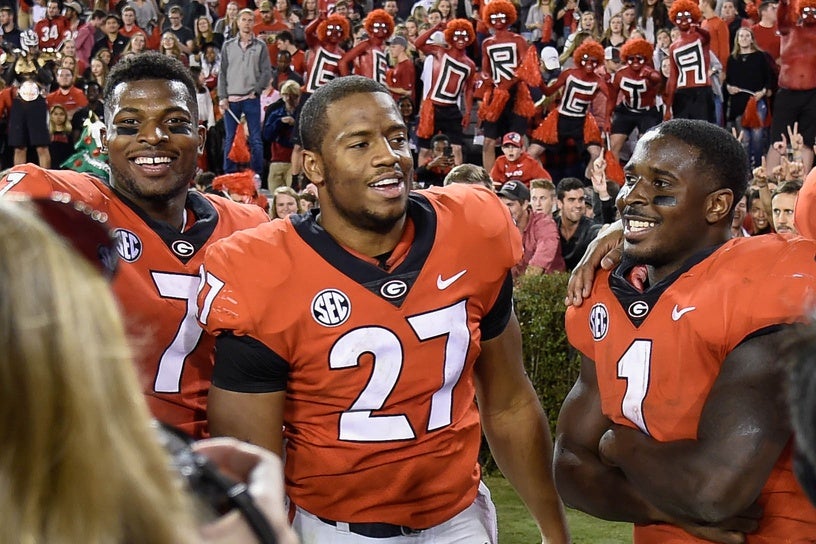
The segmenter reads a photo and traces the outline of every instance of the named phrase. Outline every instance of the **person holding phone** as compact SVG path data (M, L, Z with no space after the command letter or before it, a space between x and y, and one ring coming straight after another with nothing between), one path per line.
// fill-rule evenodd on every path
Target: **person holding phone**
M446 135L442 134L438 134L431 139L431 159L423 165L419 166L416 170L416 182L422 188L433 186L443 186L445 177L455 165L455 162L450 138Z

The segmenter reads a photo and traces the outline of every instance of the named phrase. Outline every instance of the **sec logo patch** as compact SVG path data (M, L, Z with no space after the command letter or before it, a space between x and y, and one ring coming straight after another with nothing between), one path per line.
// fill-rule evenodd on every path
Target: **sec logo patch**
M311 312L316 322L327 327L335 327L341 325L349 318L351 310L351 303L348 297L341 291L334 289L325 289L317 294L313 299L311 305Z
M592 336L595 341L600 341L605 337L609 329L609 314L607 309L603 303L596 303L591 309L589 315L589 326Z

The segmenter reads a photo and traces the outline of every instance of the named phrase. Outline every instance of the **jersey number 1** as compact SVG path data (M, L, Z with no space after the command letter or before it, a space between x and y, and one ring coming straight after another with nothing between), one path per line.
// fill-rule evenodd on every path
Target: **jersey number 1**
M652 341L639 339L634 341L619 360L617 366L617 377L627 380L627 386L622 403L622 412L624 416L635 424L641 430L648 435L650 434L645 421L643 411L643 403L649 388Z

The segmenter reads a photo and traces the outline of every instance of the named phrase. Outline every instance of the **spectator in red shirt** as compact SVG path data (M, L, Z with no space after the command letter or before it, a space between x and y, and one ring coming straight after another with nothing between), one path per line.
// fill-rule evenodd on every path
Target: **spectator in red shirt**
M503 185L497 194L508 208L511 216L522 235L523 257L512 270L512 275L514 279L524 275L537 275L559 271L564 271L566 267L561 252L558 228L551 214L533 212L530 203L530 191L524 184L518 181L509 181Z
M775 62L779 59L781 39L778 29L777 18L778 2L774 0L764 0L759 7L759 11L760 21L751 27L756 41L760 48L771 56ZM773 62L777 72L779 71Z
M386 73L386 85L396 101L405 96L411 98L412 103L416 103L415 98L415 89L416 73L413 61L407 54L407 48L408 44L406 38L398 35L391 40L389 45L389 49L393 65Z
M64 39L71 37L70 25L67 19L60 14L60 3L56 0L52 0L47 3L46 13L46 17L35 24L34 30L39 39L39 46L42 51L52 49L56 50Z
M518 180L528 187L531 180L537 178L552 179L550 174L545 170L538 160L529 155L525 150L522 136L514 131L504 135L501 146L503 155L497 158L491 171L491 178L497 186L512 180Z
M88 100L83 91L74 85L74 74L69 68L61 67L57 69L56 77L58 88L47 95L46 100L49 109L56 105L61 105L65 110L69 120L77 110L88 105Z
M722 65L724 74L727 69L728 58L733 45L731 41L727 23L721 18L717 14L715 10L716 0L704 0L699 4L702 13L703 19L701 23L701 27L709 32L710 38L710 50L715 54Z

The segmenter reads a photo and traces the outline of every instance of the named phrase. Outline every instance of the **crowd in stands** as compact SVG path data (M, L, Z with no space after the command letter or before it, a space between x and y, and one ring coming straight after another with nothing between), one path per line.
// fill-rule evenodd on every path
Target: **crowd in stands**
M748 151L755 175L738 235L771 232L781 211L773 207L773 191L788 180L799 184L812 165L816 115L816 43L816 2L781 0L642 0L539 0L476 2L465 0L302 0L258 0L95 0L6 0L0 3L0 31L4 88L0 98L0 167L30 162L59 169L70 156L88 118L105 116L101 94L109 69L123 58L151 49L180 59L198 81L199 122L208 128L208 145L198 164L204 188L268 206L278 195L278 187L291 187L299 209L308 181L302 171L298 124L299 109L314 90L332 78L358 73L384 83L397 101L410 132L417 188L443 185L452 169L467 163L483 167L498 192L509 182L521 182L528 192L503 191L513 201L551 181L552 209L567 270L576 263L594 229L579 228L581 244L573 237L583 216L595 226L614 220L614 197L624 178L622 169L638 136L670 117L704 119L732 130ZM246 175L223 179L214 189L205 180L245 171ZM234 147L243 146L247 160L235 160ZM537 271L563 268L550 262L532 268ZM577 204L568 212L566 195Z

